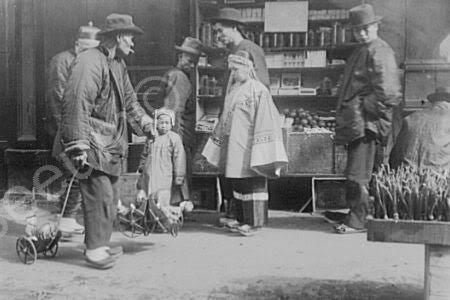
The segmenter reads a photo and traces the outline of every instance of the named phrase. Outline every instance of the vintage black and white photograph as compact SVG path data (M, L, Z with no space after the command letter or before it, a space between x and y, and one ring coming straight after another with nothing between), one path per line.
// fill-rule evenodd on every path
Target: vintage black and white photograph
M0 300L154 300L450 300L450 0L0 0L0 289Z

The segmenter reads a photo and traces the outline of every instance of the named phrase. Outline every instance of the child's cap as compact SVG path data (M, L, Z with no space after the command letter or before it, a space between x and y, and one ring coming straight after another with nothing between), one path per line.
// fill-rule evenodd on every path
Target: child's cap
M160 116L165 115L169 116L171 120L171 125L174 126L175 124L175 115L173 111L173 110L168 109L164 108L162 108L155 111L155 119L158 119Z

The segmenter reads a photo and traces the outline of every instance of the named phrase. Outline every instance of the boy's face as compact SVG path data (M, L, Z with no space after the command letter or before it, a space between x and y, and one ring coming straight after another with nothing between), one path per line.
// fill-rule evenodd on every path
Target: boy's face
M219 22L214 24L213 29L216 38L222 43L226 45L230 44L233 40L234 30L235 32L234 27L233 27Z
M358 42L367 43L371 42L377 38L378 24L376 23L372 23L374 24L364 25L366 26L357 27L352 29L354 37Z
M163 135L170 131L172 127L171 122L171 118L167 115L160 115L157 119L157 128L159 135Z

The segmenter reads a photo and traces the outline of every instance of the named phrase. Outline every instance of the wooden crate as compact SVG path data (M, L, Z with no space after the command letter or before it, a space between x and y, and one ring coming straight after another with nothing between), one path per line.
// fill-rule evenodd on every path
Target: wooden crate
M334 144L331 133L315 133L293 132L288 132L286 142L286 147L289 163L287 173L287 175L292 174L334 174L334 165L333 150Z
M332 210L347 209L348 205L346 200L345 179L344 177L312 177L311 184L311 193L313 209L313 212L323 211L328 210Z
M450 222L414 221L416 220L398 220L400 221L388 220L374 219L368 221L368 232L367 237L369 241L404 243L425 244L425 265L424 300L448 300L450 296Z
M371 241L405 243L424 244L431 244L445 246L450 246L450 222L437 222L427 221L405 220L401 220L397 221L391 220L374 219L368 221L368 233L367 237L369 241Z

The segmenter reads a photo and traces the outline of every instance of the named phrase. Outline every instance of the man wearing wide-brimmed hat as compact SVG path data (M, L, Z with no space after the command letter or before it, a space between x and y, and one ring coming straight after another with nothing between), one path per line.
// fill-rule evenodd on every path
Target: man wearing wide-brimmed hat
M218 40L227 46L233 55L239 50L249 52L253 60L257 77L259 81L263 83L268 88L270 84L269 75L265 58L264 52L262 48L246 38L243 30L244 24L239 10L232 8L223 8L219 10L217 15L208 20L213 24L215 33Z
M356 39L360 44L354 51L347 61L336 110L336 133L335 140L337 144L347 145L348 157L346 171L346 197L350 211L348 215L338 217L334 221L341 224L336 227L338 233L346 233L358 230L364 230L369 207L367 187L374 167L377 145L385 146L392 133L392 118L394 108L399 105L401 99L399 74L393 50L387 43L378 37L378 28L381 17L375 15L373 8L370 4L363 4L352 8L349 12L349 24Z
M427 98L432 106L413 113L404 118L400 133L391 154L390 162L392 167L396 168L403 164L410 165L419 168L429 168L437 170L442 169L450 170L450 87L438 87L434 93L430 94Z
M72 161L72 169L79 168L79 180L83 203L86 247L85 258L89 265L96 268L104 269L112 267L117 259L122 253L122 247L109 247L119 194L119 176L122 171L122 164L127 154L128 144L127 121L137 134L152 134L153 119L148 116L139 104L128 75L123 57L133 52L133 36L143 34L142 30L134 24L131 16L122 14L112 14L106 17L104 28L97 34L101 36L102 41L99 47L87 50L79 54L75 60L68 80L63 99L61 130L61 142L64 148L64 152Z
M100 42L97 38L97 33L101 30L93 25L92 21L86 26L82 26L79 28L73 48L59 53L52 57L48 65L47 74L46 108L47 118L46 128L53 145L52 155L57 159L62 149L57 137L58 130L61 119L62 99L72 63L78 54L87 49L93 48L98 46ZM69 197L61 220L59 229L66 235L74 233L83 233L84 227L77 223L75 218L81 206L81 196L78 183L79 182L75 181L70 191ZM65 198L65 193L60 198L62 208Z
M180 46L176 45L175 48L178 54L178 58L176 66L167 71L162 77L160 89L164 107L175 112L175 118L172 130L180 135L182 139L186 154L187 172L181 190L181 194L179 190L172 191L172 202L177 202L186 201L190 199L189 193L191 185L191 173L192 156L194 152L195 140L196 107L195 100L192 95L192 88L190 76L198 62L199 58L202 53L203 46L200 40L192 37L186 37ZM181 183L178 183L177 189Z

